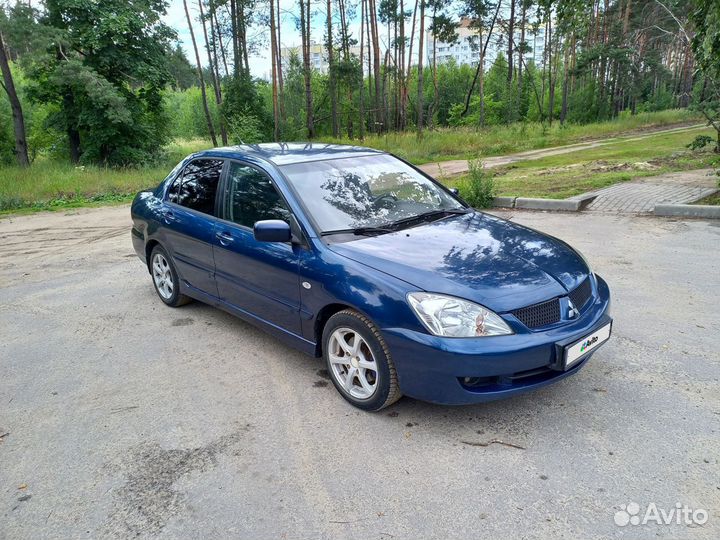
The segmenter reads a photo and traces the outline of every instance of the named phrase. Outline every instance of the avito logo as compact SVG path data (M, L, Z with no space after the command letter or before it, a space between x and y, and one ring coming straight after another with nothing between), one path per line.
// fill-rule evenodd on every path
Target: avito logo
M592 336L594 337L590 338L582 344L581 348L581 352L583 352L589 347L598 341L598 336Z

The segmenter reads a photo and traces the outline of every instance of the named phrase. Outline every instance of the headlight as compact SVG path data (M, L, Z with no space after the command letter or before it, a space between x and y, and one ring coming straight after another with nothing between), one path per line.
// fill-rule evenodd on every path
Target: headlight
M500 316L480 305L455 297L432 293L414 292L407 295L408 302L426 328L433 334L437 336L456 337L472 337L506 335L514 333Z

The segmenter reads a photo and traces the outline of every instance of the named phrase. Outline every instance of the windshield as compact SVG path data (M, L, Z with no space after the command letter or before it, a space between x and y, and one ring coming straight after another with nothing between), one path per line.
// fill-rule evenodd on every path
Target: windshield
M372 227L387 226L395 222L430 212L450 211L464 208L459 202L437 185L403 162L389 155L375 155L286 165L281 168L322 233Z

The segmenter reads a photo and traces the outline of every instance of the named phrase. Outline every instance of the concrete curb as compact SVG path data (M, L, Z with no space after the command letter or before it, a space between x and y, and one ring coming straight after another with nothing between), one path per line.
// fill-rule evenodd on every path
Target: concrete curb
M672 216L689 217L713 219L720 219L720 206L708 205L671 204L655 205L654 214L658 216Z
M513 208L537 210L562 211L567 211L576 212L585 209L597 196L597 194L591 194L586 196L582 196L572 199L553 199L531 198L505 197L494 197L492 207L505 208Z
M532 198L517 198L515 201L515 208L539 210L564 211L576 212L580 210L581 206L581 201L577 200L550 199Z
M495 197L493 200L492 206L495 207L513 208L515 205L516 197Z

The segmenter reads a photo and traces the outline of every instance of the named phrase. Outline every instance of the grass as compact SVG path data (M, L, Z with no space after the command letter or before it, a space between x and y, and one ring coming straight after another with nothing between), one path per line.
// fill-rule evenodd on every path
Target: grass
M589 124L567 124L563 127L557 121L551 127L537 123L519 123L508 126L495 126L484 128L444 128L433 131L427 131L420 140L414 132L381 135L368 134L360 144L357 140L324 138L323 141L344 144L358 144L391 152L415 164L456 159L471 159L508 154L530 150L576 143L586 140L607 138L636 131L702 122L702 118L688 110L680 109L633 115L624 115L615 120Z
M720 206L720 191L714 194L697 201L692 204L703 205L713 205Z
M6 167L0 168L0 212L16 211L20 209L35 210L53 210L75 207L129 202L138 191L155 186L167 175L174 165L190 153L211 146L204 140L175 141L168 147L166 162L150 167L119 169L113 169L91 166L74 166L68 163L61 163L45 159L37 160L30 168Z
M636 178L657 175L670 172L718 166L718 156L710 151L689 151L685 147L695 135L705 131L693 131L692 135L684 132L657 135L639 140L624 140L590 149L528 161L519 162L506 167L494 169L497 194L501 196L512 196L554 198L565 198ZM462 184L464 177L445 181L450 185Z
M430 131L419 141L414 133L392 134L384 136L369 135L361 144L391 151L417 164L443 160L507 154L528 150L574 143L584 140L605 138L644 130L700 122L695 115L685 110L672 110L622 117L613 121L593 124L560 126L557 122L551 127L531 123L475 129L464 128ZM28 170L12 166L0 166L0 213L62 209L72 207L129 202L137 191L157 185L182 158L191 153L211 146L209 140L177 140L167 147L165 160L155 165L137 168L113 169L91 166L79 167L41 157ZM572 172L559 171L551 176L531 171L543 167L559 167L582 159L579 152L533 162L522 163L512 170L504 171L498 184L502 193L517 193L560 197L585 191L588 186L599 187L629 178L627 172L612 172L591 175L593 181ZM667 140L665 151L669 153L683 148L689 141L689 135L680 133ZM594 159L622 159L622 151L629 143L624 143L614 150L618 155ZM597 157L613 149L609 146L598 149ZM334 142L358 144L358 141L341 140Z

